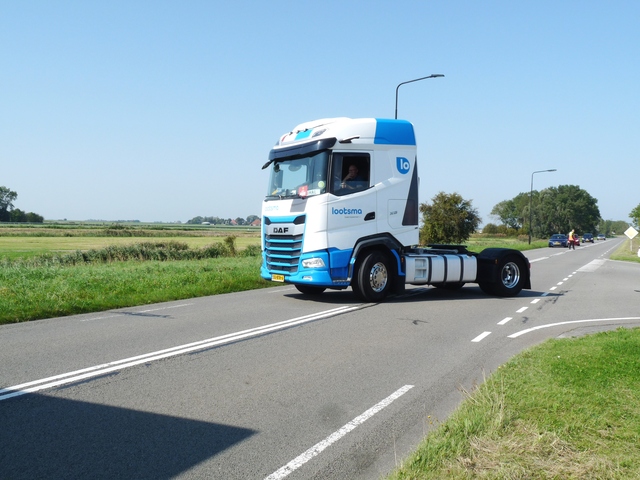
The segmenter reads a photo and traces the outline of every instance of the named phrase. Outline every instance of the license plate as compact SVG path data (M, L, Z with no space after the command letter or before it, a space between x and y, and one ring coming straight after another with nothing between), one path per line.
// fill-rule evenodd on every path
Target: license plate
M278 274L272 274L272 276L271 280L277 282L284 282L285 278L284 275Z

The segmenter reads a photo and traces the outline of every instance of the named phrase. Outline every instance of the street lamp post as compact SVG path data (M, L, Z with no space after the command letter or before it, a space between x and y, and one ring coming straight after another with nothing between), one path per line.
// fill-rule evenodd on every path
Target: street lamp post
M529 237L529 245L531 244L532 236L532 200L533 182L533 178L534 174L538 173L549 172L554 172L558 170L556 169L547 169L549 170L534 171L531 175L530 201L530 216Z
M433 74L431 75L411 80L400 83L396 88L395 105L395 119L397 119L398 103L398 90L401 85L431 78L445 77L444 76L443 74Z

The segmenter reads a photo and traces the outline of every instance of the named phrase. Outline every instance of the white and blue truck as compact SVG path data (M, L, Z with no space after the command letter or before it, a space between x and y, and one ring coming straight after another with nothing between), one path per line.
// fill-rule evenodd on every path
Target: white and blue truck
M477 283L485 293L498 296L515 296L523 289L530 289L530 264L521 252L512 249L488 248L479 253L469 252L464 245L431 245L419 248L419 216L417 150L413 125L405 120L366 118L327 118L301 124L282 136L271 150L263 169L270 168L268 189L262 208L262 279L293 284L302 294L319 294L328 289L352 289L359 298L367 302L380 302L391 293L401 294L407 285L429 285L456 290L466 283Z

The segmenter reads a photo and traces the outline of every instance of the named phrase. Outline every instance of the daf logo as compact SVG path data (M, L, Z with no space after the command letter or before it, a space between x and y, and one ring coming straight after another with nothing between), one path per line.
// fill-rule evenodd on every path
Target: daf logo
M288 233L289 229L288 227L273 227L272 229L272 233L278 233L283 234Z

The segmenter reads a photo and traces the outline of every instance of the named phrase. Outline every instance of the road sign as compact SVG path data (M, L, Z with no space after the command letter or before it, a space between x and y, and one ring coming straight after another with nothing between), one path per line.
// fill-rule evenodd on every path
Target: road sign
M629 227L624 233L630 240L630 251L634 250L633 249L633 238L634 238L638 235L638 231L634 228L633 227ZM638 257L640 257L640 248L638 251Z

